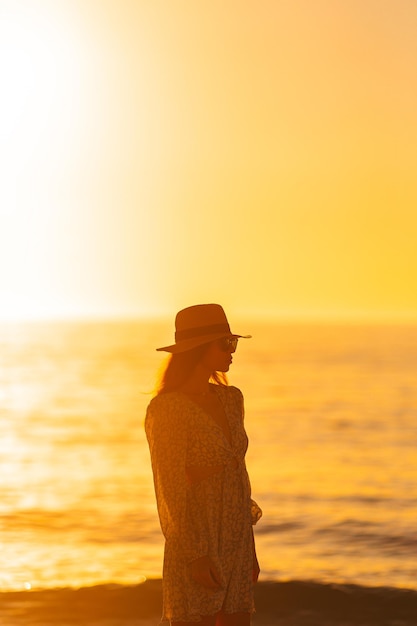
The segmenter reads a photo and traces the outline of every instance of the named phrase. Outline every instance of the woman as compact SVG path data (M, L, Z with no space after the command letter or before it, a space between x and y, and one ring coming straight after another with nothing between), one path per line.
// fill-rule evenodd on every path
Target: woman
M172 354L163 374L158 392L148 406L145 427L150 449L158 511L165 542L163 577L163 620L169 620L172 626L199 622L199 626L248 626L253 610L253 585L259 574L252 529L262 513L250 496L250 485L244 459L248 442L243 423L243 397L239 389L227 385L226 373L229 369L240 335L232 334L225 313L219 304L203 304L184 309L176 315L176 344L158 349Z

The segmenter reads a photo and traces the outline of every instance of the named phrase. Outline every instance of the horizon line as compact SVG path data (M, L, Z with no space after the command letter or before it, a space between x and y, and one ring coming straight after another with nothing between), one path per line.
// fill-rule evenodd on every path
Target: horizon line
M238 310L229 317L240 320L250 320L268 323L319 323L352 324L398 324L417 325L417 312L378 312L380 313L362 311L344 312L320 312L280 311L260 311ZM155 312L121 313L117 314L107 313L73 314L42 314L30 316L21 315L0 317L0 324L60 323L84 323L105 322L112 323L156 321L164 322L173 319L172 312L154 311Z

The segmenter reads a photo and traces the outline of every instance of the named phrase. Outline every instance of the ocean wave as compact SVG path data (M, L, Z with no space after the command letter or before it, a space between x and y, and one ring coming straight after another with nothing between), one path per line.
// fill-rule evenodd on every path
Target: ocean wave
M1 592L0 599L2 622L8 626L14 624L83 624L108 620L122 620L145 619L159 616L161 612L161 579L150 579L136 586L126 586L114 584L101 585L76 589L68 588L31 591ZM382 624L391 618L397 620L408 620L411 624L417 613L417 590L382 587L366 587L355 585L326 584L312 581L290 581L286 582L262 581L255 588L257 614L267 615L273 624L273 618L288 612L313 611L324 615L343 616L359 624L365 617L370 621Z
M346 545L347 540L351 549L360 549L364 546L390 551L401 549L414 551L417 547L417 538L414 528L403 529L401 534L393 532L394 529L374 521L347 519L331 525L321 526L315 528L308 524L294 520L289 520L279 523L264 523L257 528L256 532L258 536L276 535L288 533L292 536L293 541L298 541L308 544L312 539L316 542L321 540L330 541L336 546Z
M338 537L340 541L349 539L349 545L364 545L370 548L378 548L382 550L387 550L394 551L401 549L416 551L417 545L417 537L414 528L403 529L401 534L391 532L393 529L386 527L375 522L360 520L348 519L333 525L316 529L313 533L317 536Z
M267 523L263 522L257 529L257 534L262 535L266 535L270 534L290 532L296 530L305 529L306 525L296 521L286 521L288 522L276 523Z

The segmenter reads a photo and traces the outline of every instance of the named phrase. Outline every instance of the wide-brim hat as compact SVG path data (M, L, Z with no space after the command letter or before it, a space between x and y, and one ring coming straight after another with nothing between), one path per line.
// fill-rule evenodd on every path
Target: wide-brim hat
M232 333L223 308L217 304L201 304L185 308L177 313L175 321L175 344L168 346L157 348L157 351L163 351L173 353L177 353L184 352L224 337L246 338L250 338L252 335L242 335Z

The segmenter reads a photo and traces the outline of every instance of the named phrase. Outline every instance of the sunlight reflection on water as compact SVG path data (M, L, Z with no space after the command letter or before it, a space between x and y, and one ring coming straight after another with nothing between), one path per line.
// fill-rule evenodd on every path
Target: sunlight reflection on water
M248 461L254 496L265 512L256 530L263 577L338 580L367 584L416 585L415 545L417 468L415 463L417 391L415 385L417 329L413 327L356 327L249 324L255 338L239 346L230 380L245 392L246 425L250 439ZM144 576L160 576L162 563L162 540L156 514L148 451L143 430L143 420L155 372L162 357L153 351L166 327L139 323L24 325L10 333L10 327L0 327L2 410L0 428L0 472L2 487L0 518L5 563L0 576L1 588L76 586L110 581L136 583Z

